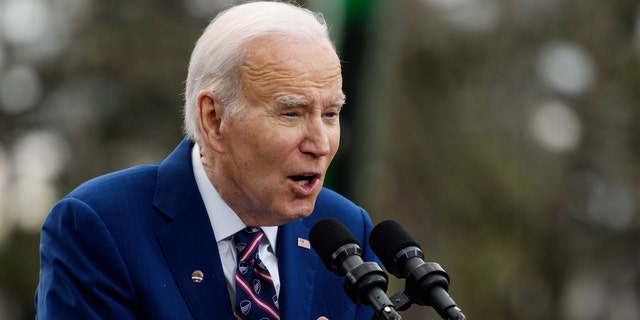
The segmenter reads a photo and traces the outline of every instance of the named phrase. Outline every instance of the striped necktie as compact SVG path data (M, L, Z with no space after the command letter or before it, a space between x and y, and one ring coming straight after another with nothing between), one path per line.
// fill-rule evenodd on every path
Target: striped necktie
M265 266L260 259L258 253L258 248L264 234L261 228L254 227L247 227L235 234L234 237L238 263L235 279L236 283L236 304L234 312L234 318L241 320L258 320L271 319L276 320L280 319L278 301L278 297L272 280L270 274Z

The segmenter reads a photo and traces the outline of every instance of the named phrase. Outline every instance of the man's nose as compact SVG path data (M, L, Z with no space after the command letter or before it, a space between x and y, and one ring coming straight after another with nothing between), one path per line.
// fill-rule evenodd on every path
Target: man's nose
M303 153L312 155L315 157L321 157L330 154L331 150L331 137L332 131L336 128L331 128L320 119L314 119L309 121L305 129L305 133L304 138L299 147L300 151Z

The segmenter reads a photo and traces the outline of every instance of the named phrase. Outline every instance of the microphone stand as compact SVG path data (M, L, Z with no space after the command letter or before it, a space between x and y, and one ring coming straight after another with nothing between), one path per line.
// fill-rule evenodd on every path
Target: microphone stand
M376 262L364 262L353 268L345 275L344 288L352 300L358 304L363 305L367 305L373 308L375 312L373 319L382 320L401 320L401 316L397 312L394 305L387 296L385 292L387 288L387 276L380 268Z
M390 298L395 307L397 311L402 311L406 310L411 306L412 302L410 297L403 290L391 296ZM455 306L452 306L444 311L445 313L442 319L449 320L466 320L466 318L459 308Z
M420 305L433 306L441 317L445 320L467 320L464 315L447 293L449 286L449 279L448 275L440 265L434 262L425 262L410 273L405 284L405 290L392 295L390 299L397 311L402 311L407 310L414 302ZM424 292L429 292L429 299L424 302L420 296Z

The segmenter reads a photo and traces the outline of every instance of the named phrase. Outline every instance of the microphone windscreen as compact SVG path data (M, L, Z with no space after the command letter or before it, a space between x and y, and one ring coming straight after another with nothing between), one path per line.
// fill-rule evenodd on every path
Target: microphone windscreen
M394 257L402 249L413 246L420 248L420 246L396 220L385 220L374 227L369 238L369 243L374 252L381 260L386 269L391 270L397 269L394 265Z
M329 267L332 263L332 255L337 249L346 244L360 244L353 235L338 219L332 218L326 218L316 223L311 229L309 233L309 239L311 246L317 253L324 263Z

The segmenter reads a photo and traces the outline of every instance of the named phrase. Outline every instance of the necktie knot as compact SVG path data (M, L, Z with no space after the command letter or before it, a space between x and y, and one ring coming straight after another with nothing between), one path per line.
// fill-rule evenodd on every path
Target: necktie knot
M246 261L252 257L257 256L257 252L264 233L261 228L253 227L246 227L235 234L235 246L238 258L238 262Z

